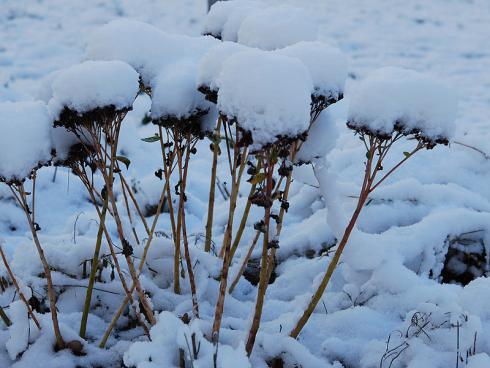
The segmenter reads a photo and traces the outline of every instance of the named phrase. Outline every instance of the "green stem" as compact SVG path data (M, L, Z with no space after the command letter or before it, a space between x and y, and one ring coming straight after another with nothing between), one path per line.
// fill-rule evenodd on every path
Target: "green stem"
M85 338L87 324L89 311L92 297L93 290L95 282L96 274L99 261L99 256L102 243L102 239L104 232L104 226L108 205L108 201L106 197L103 206L96 242L94 253L92 261L91 270L87 289L82 317L79 334L81 338Z

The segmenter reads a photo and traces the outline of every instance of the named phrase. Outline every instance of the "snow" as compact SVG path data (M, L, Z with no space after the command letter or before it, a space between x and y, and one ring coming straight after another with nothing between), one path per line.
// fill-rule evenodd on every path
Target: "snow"
M0 179L7 181L17 181L22 180L30 175L31 171L36 168L40 164L45 164L49 162L51 158L50 119L45 104L39 101L37 102L0 102L0 139Z
M308 131L308 136L306 140L302 145L296 157L296 161L303 162L310 162L316 159L324 159L331 150L335 148L339 133L332 115L329 110L324 110L317 119L311 126Z
M196 87L196 82L197 66L195 61L191 60L184 60L176 64L170 65L162 70L152 83L152 98L151 115L153 119L173 117L180 119L188 118L201 112L205 112L209 109L210 103L205 100L203 95L199 93Z
M197 59L219 41L209 37L192 37L166 33L155 27L139 21L121 19L110 22L94 32L88 43L86 51L86 58L96 60L119 60L127 63L139 72L145 85L149 85L164 67L177 62L184 58L192 58Z
M233 42L225 41L210 49L202 58L199 63L197 78L197 86L200 87L204 86L208 88L212 91L216 91L219 89L218 82L218 78L224 63L229 57L239 52L248 50L248 48L242 45Z
M251 132L254 140L254 145L259 146L274 142L278 136L294 137L307 130L309 121L311 94L313 87L308 71L302 63L292 58L271 54L257 50L237 53L226 60L219 77L218 109L231 119L236 118L242 128Z
M238 42L251 47L255 47L266 50L273 50L285 47L303 41L313 41L317 39L317 24L311 20L311 16L303 9L289 6L281 6L267 8L259 12L255 12L244 19L238 31Z
M234 0L230 1L216 1L213 5L206 16L202 30L202 34L207 34L224 40L235 41L236 33L244 17L254 10L259 9L265 5L262 2L245 0ZM226 38L222 37L224 32Z
M350 124L356 128L364 128L376 134L391 135L396 128L396 124L400 124L402 132L409 133L414 130L420 131L421 135L434 141L441 139L450 139L454 134L457 103L454 93L446 86L432 77L405 68L387 67L376 70L365 79L352 94L349 108L348 119Z
M82 63L68 68L57 74L53 81L52 86L53 95L48 104L49 112L54 119L58 119L60 114L64 108L67 108L81 114L99 108L114 106L117 110L130 109L139 90L138 75L135 70L125 63L120 61L87 61Z
M350 59L344 99L321 113L320 120L329 118L339 135L329 153L320 149L313 154L315 170L309 165L295 166L290 193L290 208L284 220L275 279L267 291L260 332L248 365L265 368L268 360L280 356L291 366L372 368L389 366L391 358L383 359L389 335L391 350L400 344L410 344L394 361L391 367L436 368L455 367L458 323L461 360L459 367L486 368L490 365L490 317L488 311L488 273L464 286L440 281L451 238L471 248L480 243L488 251L490 228L489 163L488 159L490 59L488 49L490 9L485 1L391 1L387 0L328 2L321 0L264 0L264 7L287 4L304 8L320 25L318 40L337 46ZM19 352L25 343L20 334L0 324L0 367L121 367L123 359L130 359L144 368L150 353L159 359L177 358L178 348L182 348L190 365L185 337L193 330L203 340L198 366L212 366L212 347L208 343L216 300L220 263L216 256L202 252L202 237L206 216L211 156L208 139L197 144L198 153L191 158L186 208L192 258L195 263L201 319L192 321L192 326L183 325L178 317L192 309L187 278L181 278L182 295L175 295L171 289L173 252L168 212L163 212L157 225L158 236L150 249L149 266L143 270L144 283L161 318L152 330L155 345L147 341L139 328L129 328L135 319L125 312L105 351L97 348L97 343L122 298L120 282L111 280L111 265L103 269L90 313L85 357L76 357L66 350L54 353L49 314L38 314L44 328L40 336L31 323L29 348L14 361L5 347L12 333ZM453 140L478 148L482 153L456 143L417 153L370 195L370 203L363 210L355 230L327 291L297 341L286 336L332 258L325 250L344 231L345 221L353 213L360 188L366 148L346 125L351 98L374 69L389 65L414 69L448 83L460 98ZM85 37L108 21L134 19L152 24L160 31L197 36L205 19L206 3L198 0L138 1L120 0L115 2L46 0L41 2L5 0L0 8L0 101L48 100L52 97L51 82L46 83L43 95L37 93L43 78L53 71L83 61ZM44 167L37 172L36 219L42 229L39 234L58 286L58 306L63 334L69 340L77 338L86 281L82 276L82 261L92 256L98 227L97 216L80 181L65 168ZM132 160L126 177L142 203L152 203L160 195L163 184L152 173L161 166L160 145L139 140L156 134L154 125L140 123L151 107L150 96L139 95L124 122L119 152ZM17 207L5 185L0 185L0 237L5 239L4 249L20 282L40 298L45 298L45 279L38 277L42 271L22 211ZM232 359L232 366L248 366L242 348L257 289L242 277L233 294L227 296L217 359ZM230 274L234 276L254 234L252 224L263 216L263 211L253 207ZM229 204L217 188L213 239L219 251ZM21 306L11 285L0 294L0 302L11 319ZM397 163L416 142L399 140L385 163L386 169ZM217 173L221 189L231 187L224 144ZM134 43L129 36L117 37L113 39L129 46L124 49L129 53L152 39L143 37ZM180 58L162 58L146 83L152 82L164 66L180 63ZM237 218L242 212L251 186L243 182L237 207ZM429 323L416 337L413 316ZM145 230L131 205L137 233L144 239ZM116 225L110 218L106 225L113 239L117 239ZM476 331L476 354L466 358L466 349L473 346ZM102 177L94 174L95 187L102 188ZM115 192L121 207L123 199L119 186ZM135 246L135 263L143 249ZM254 258L260 257L260 246L252 253ZM10 162L1 151L2 165ZM123 213L124 228L130 219ZM0 275L7 275L0 261ZM222 69L218 64L213 81ZM25 313L17 321L26 323ZM172 189L179 180L172 178ZM174 359L168 366L179 366ZM124 259L119 257L125 273Z
M345 82L347 78L347 59L343 53L337 48L335 48L325 43L317 41L303 41L284 48L277 50L277 53L288 56L297 58L305 64L309 71L314 84L315 94L323 97L337 99L343 94Z

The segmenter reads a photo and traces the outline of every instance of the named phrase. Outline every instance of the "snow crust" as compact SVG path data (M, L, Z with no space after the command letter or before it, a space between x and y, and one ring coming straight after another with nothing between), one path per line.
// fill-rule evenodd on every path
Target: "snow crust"
M254 144L259 146L274 142L278 136L296 136L307 130L309 124L310 104L313 85L307 69L302 63L295 59L263 52L258 50L241 52L229 57L225 62L219 77L218 110L230 118L236 118L242 128L252 132Z
M68 68L57 74L52 83L52 89L53 95L48 104L49 112L54 119L57 119L62 110L66 107L79 113L83 113L98 108L113 106L117 109L123 109L131 107L139 90L138 74L132 67L125 63L120 61L87 61L82 63Z
M51 150L50 127L51 121L44 103L39 101L35 102L0 102L0 109L0 177L8 181L15 180L22 180L30 175L31 171L40 164L46 164L51 158Z
M316 22L312 21L310 16L304 9L288 6L280 6L267 8L259 12L255 12L244 19L238 31L238 42L251 47L255 47L266 50L272 50L282 48L303 41L312 41L316 40L318 31Z
M422 135L433 140L452 138L455 128L454 121L456 116L457 102L455 95L444 84L429 76L408 69L393 67L387 67L376 70L371 74L353 91L349 108L348 119L353 126L366 128L373 132L391 135L397 123L401 124L404 131L409 132L415 129L420 131Z

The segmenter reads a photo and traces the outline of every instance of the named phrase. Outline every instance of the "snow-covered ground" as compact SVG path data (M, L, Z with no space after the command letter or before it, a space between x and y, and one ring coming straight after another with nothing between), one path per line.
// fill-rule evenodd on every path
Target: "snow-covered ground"
M468 270L453 257L449 268L445 256L460 249L490 249L490 2L483 0L383 0L369 1L287 0L293 5L305 8L320 25L320 39L338 46L349 58L349 76L344 99L328 109L339 130L339 139L327 158L330 174L337 177L341 208L352 213L362 180L365 147L345 126L350 93L369 72L382 66L403 66L438 77L451 86L460 99L454 143L416 154L372 195L359 220L358 227L318 308L298 339L298 343L286 337L321 278L329 260L321 251L333 242L334 235L327 223L327 209L310 165L297 169L291 191L291 207L286 217L278 257L277 280L268 289L261 327L250 364L244 360L243 345L257 290L243 278L232 295L227 295L219 364L223 367L264 367L266 361L281 355L288 367L408 367L413 368L490 367L490 280L480 277L465 287L443 282L452 280L447 269L480 275L487 259ZM186 340L193 331L209 332L214 315L220 266L216 258L203 253L201 235L206 221L211 152L206 141L198 146L199 155L192 159L187 201L189 233L196 239L191 254L199 263L195 269L202 320L188 328L176 317L191 310L188 283L182 282L184 296L173 295L169 279L172 275L171 242L163 235L170 232L169 218L164 213L157 226L160 236L153 242L148 262L159 277L144 276L143 284L152 294L154 309L164 310L152 332L152 343L140 337L141 329L123 329L126 319L109 341L107 352L94 348L122 297L119 284L110 281L110 266L105 271L98 296L104 300L89 318L87 356L76 358L66 352L50 353L52 336L40 340L33 324L29 334L26 329L25 309L19 301L7 310L15 325L0 330L0 367L120 366L124 354L126 366L169 367L179 348L186 350ZM147 22L167 32L199 35L207 11L204 0L3 0L0 5L0 101L40 99L44 77L53 71L82 61L86 43L93 31L114 18L127 17ZM53 281L62 291L58 305L64 336L76 338L84 299L86 280L80 280L82 261L91 258L97 230L97 216L81 183L65 169L49 167L39 171L36 214L49 261L56 270ZM128 172L142 204L156 205L162 186L154 174L161 162L159 146L140 141L156 132L155 126L140 124L151 103L148 98L140 97L125 122L120 150L132 161ZM38 293L45 282L38 276L41 270L23 215L3 185L0 190L0 234L16 275ZM222 240L228 206L218 191L214 234L218 249ZM252 226L262 213L254 207L238 254L243 257L253 233ZM397 162L414 142L401 142L388 164ZM5 306L17 297L11 287L0 295L0 305ZM244 208L249 187L243 186L237 210ZM217 175L221 182L229 181L226 165L221 165ZM201 356L210 357L211 346L203 340ZM213 363L201 358L194 366L207 367ZM230 275L236 274L240 262L231 266ZM12 360L26 349L29 342L34 344L16 360ZM272 4L283 4L284 0L266 0ZM41 320L49 332L49 318ZM110 231L116 235L115 224L109 224ZM139 223L137 230L142 235L145 229Z

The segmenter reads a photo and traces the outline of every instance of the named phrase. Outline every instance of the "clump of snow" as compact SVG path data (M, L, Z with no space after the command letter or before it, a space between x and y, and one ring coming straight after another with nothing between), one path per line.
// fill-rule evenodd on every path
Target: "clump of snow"
M132 366L152 368L163 367L176 367L179 360L179 349L183 351L183 357L185 361L190 361L193 366L205 367L209 366L213 360L213 356L216 350L212 343L204 338L201 328L201 323L198 319L193 321L189 324L186 324L170 312L161 312L157 318L157 322L150 330L151 341L134 342L124 354L124 363L128 366ZM219 344L216 365L219 368L226 368L232 366L239 368L250 368L251 366L242 345L235 349L227 345ZM197 356L193 358L193 353L190 351L192 338L198 347Z
M5 346L9 355L10 359L15 360L19 354L23 353L27 349L29 342L30 326L27 309L25 305L22 301L18 300L10 304L10 317L12 321L12 325L9 329L10 336Z
M7 181L11 181L22 180L29 176L32 170L42 164L46 164L51 158L51 149L50 128L51 122L45 104L39 101L35 102L6 102L0 103L0 179Z
M53 147L55 151L55 155L54 164L65 161L68 157L71 147L80 141L74 133L69 131L62 127L53 127L51 130L51 139L53 143Z
M232 42L225 41L210 49L203 57L200 61L198 68L197 79L197 86L209 88L212 91L216 91L219 89L218 82L218 78L224 62L231 56L237 53L249 49L245 46Z
M260 11L260 9L264 8L263 3L259 2L251 1L243 2L243 6L237 7L231 11L226 21L223 26L221 34L221 39L224 41L230 41L237 42L238 38L238 32L244 20L248 17Z
M258 12L254 12L244 19L238 31L238 42L248 46L255 47L266 50L273 50L285 47L303 41L313 41L317 39L318 29L316 24L308 13L302 9L289 6L280 6L267 8Z
M228 33L228 37L231 37L231 30L232 28L237 30L243 19L242 16L246 16L251 11L265 7L263 3L257 1L237 0L232 1L219 1L213 4L206 17L202 32L204 35L211 35L214 37L222 39L222 33ZM236 41L232 39L227 38L227 40ZM227 28L226 32L223 31Z
M315 91L315 95L321 96L328 98L338 99L343 94L345 82L347 78L347 58L340 50L325 43L317 41L303 41L276 51L283 55L294 57L300 59L306 66L310 72L314 85Z
M164 66L178 62L182 58L190 57L198 59L211 47L219 42L211 37L192 37L181 35L168 34L155 27L145 23L132 20L123 19L110 22L102 27L93 34L88 43L86 51L86 58L96 60L119 60L127 63L140 73L144 84L149 85L152 79L156 77Z
M236 118L241 128L251 131L255 145L260 146L274 142L280 136L296 136L306 131L309 125L311 96L313 85L307 69L300 61L292 58L255 50L237 53L229 58L224 64L219 78L218 107L219 111L231 119Z
M468 363L465 368L485 368L490 367L490 358L488 354L484 353L480 353L470 357L469 356Z
M52 85L52 89L53 95L48 104L49 110L54 119L59 118L59 115L65 107L80 113L84 113L97 108L112 106L119 110L131 107L139 91L139 78L138 74L132 67L125 63L120 61L85 61L87 62L72 66L60 72L54 79Z
M355 90L352 95L348 115L349 126L355 129L365 129L376 134L385 135L391 135L396 128L406 134L419 130L420 135L432 141L446 140L452 136L455 128L454 123L457 104L455 96L448 89L445 85L431 77L408 69L393 67L385 67L377 70L367 77Z
M308 136L306 140L302 145L296 157L296 160L302 162L310 162L317 158L324 158L335 146L339 133L331 114L328 110L323 110L315 122L313 123L308 131Z
M210 104L196 88L197 63L192 60L185 60L179 63L171 65L163 69L159 75L152 81L152 96L151 117L155 119L174 117L178 119L185 119L196 114L207 111L209 108Z

